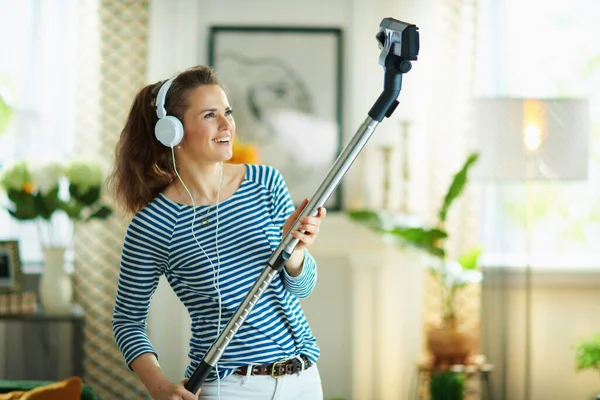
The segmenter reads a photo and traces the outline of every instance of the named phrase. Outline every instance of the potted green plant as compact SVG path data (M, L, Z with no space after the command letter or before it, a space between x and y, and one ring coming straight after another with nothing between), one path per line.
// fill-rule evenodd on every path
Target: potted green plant
M25 222L33 222L37 229L44 260L44 271L40 280L40 299L45 311L49 313L65 313L69 311L72 288L70 280L64 269L65 253L71 242L71 230L61 224L60 213L75 224L89 221L93 219L107 219L112 213L112 209L101 201L101 188L103 184L103 170L96 161L74 161L66 165L56 161L31 163L20 161L6 168L0 177L0 186L5 192L10 205L6 209L14 219Z
M481 252L480 248L470 249L456 259L451 259L447 256L446 243L449 236L445 228L446 220L452 205L461 194L467 183L469 170L478 158L478 153L471 153L467 158L460 170L456 173L445 195L437 215L437 222L432 226L408 226L397 220L394 215L384 211L364 210L353 210L348 213L350 218L367 226L384 235L393 239L400 246L408 245L423 250L428 256L428 264L429 270L440 286L442 325L428 332L428 345L436 362L464 362L476 345L474 335L461 331L458 320L455 300L458 292L470 284L480 282L483 274L478 270L478 262Z
M45 226L53 223L53 218L57 213L64 212L74 222L85 222L95 219L106 219L111 215L112 209L101 201L101 190L104 178L102 168L97 162L76 160L66 165L55 161L32 163L20 161L6 168L0 176L0 187L5 191L10 204L6 208L12 217L21 221L33 221L39 224L40 238L43 246L54 247L66 245L65 241L57 242L52 226ZM68 196L61 196L61 181L65 182L68 187Z

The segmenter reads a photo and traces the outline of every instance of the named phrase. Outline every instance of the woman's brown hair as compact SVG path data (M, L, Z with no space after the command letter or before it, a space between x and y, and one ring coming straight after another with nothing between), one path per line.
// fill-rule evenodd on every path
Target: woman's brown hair
M156 95L164 81L143 87L136 95L132 105L125 125L116 146L114 167L108 183L118 203L123 207L126 212L134 214L147 205L177 177L173 168L171 149L161 144L156 138L154 132L154 127L158 119L155 106ZM183 115L188 106L188 96L190 91L202 85L219 85L218 81L214 72L211 68L203 66L197 66L184 71L177 76L170 87L165 100L165 107L168 115L176 116L183 124Z

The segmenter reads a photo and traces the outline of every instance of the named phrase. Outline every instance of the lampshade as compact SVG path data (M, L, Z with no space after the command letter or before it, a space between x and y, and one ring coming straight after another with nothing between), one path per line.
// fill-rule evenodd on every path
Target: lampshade
M477 180L484 181L555 180L583 180L587 178L589 157L588 152L589 128L589 105L587 99L540 99L518 98L481 98L474 101L473 130L472 137L474 150L479 152L480 156L472 171L472 177Z

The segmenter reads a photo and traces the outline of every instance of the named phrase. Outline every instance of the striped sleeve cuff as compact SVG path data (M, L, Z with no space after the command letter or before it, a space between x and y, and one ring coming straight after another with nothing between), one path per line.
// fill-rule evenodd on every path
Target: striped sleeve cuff
M304 259L301 273L298 276L292 277L284 267L283 272L283 283L287 290L299 298L305 298L310 295L316 283L317 277L317 267L314 259L307 249L304 249Z
M117 344L123 355L127 368L132 372L131 364L134 360L143 354L148 353L154 354L158 361L158 356L145 333L141 330L122 327L115 329L115 335Z

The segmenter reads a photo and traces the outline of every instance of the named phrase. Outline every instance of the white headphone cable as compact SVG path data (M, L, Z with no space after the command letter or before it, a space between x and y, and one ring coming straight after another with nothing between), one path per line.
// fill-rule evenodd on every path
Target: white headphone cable
M217 291L218 301L217 339L221 331L221 326L222 308L219 279L220 265L220 260L218 246L219 212L220 193L223 175L223 165L221 164L217 192L216 213L215 245L217 260L217 266L216 270L210 258L204 250L196 237L194 228L196 213L195 201L191 193L183 181L177 170L174 149L173 145L171 148L172 158L174 170L177 176L190 198L192 203L193 214L191 228L193 238L202 252L208 260L213 270L213 285ZM215 371L217 375L217 398L220 399L220 377L217 363L215 366Z

